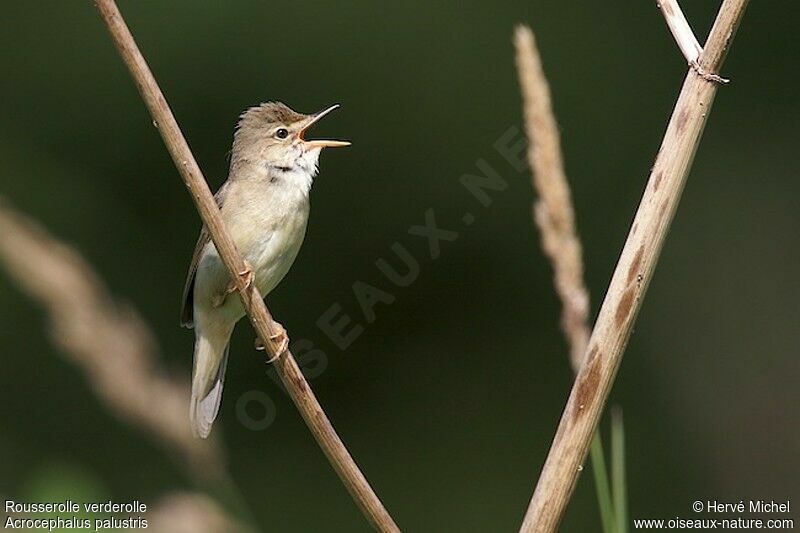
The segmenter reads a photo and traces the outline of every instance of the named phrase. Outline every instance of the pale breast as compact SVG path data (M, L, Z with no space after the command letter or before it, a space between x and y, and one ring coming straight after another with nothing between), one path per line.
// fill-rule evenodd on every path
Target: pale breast
M305 237L309 210L308 197L293 187L289 187L282 183L263 182L250 188L248 195L240 195L231 203L226 202L225 207L230 209L225 218L238 249L252 266L255 272L257 285L263 296L269 293L285 276L296 257Z
M222 217L237 248L244 258L253 267L256 284L263 297L272 291L288 272L294 261L304 240L309 211L308 197L298 188L262 180L232 183L221 210ZM199 306L208 312L223 313L234 321L243 316L244 312L238 297L227 297L222 308L211 309L213 299L226 291L230 279L213 243L208 243L198 266L195 289L195 310Z

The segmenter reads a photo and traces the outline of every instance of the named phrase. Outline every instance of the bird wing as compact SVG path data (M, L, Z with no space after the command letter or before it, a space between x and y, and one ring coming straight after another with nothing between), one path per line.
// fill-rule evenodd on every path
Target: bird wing
M197 269L203 250L210 239L210 235L205 226L203 226L196 244L188 271L182 298L183 305L181 311L181 325L188 328L193 328L193 307L194 287ZM222 208L226 196L228 181L214 195L218 208Z

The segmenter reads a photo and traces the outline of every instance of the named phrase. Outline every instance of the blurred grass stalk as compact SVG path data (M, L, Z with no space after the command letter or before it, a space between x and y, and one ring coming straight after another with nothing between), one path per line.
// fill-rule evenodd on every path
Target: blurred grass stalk
M622 356L676 210L719 84L725 81L717 74L727 53L730 43L743 15L748 0L724 0L699 59L691 63L650 175L647 185L607 291L588 343L587 353L571 391L552 444L521 526L521 532L550 532L556 530L574 490L581 469L621 362ZM538 96L535 92L529 95L524 91L531 74L521 72L524 100ZM518 38L526 38L523 30L518 33ZM526 111L526 120L533 118Z
M537 197L533 207L534 220L540 231L542 248L553 267L555 289L562 302L561 328L568 342L571 366L576 373L580 369L588 342L590 331L588 323L589 297L583 278L582 246L575 226L575 218L569 185L565 172L557 122L552 107L550 91L533 33L529 27L520 25L515 32L516 61L523 100L524 125L528 141L527 156Z
M193 437L188 425L187 410L189 399L188 384L171 380L158 362L156 342L151 332L132 308L113 299L99 277L79 253L51 236L36 223L12 208L7 201L0 197L0 262L20 289L45 308L49 321L52 340L65 358L83 371L89 384L103 404L120 419L148 433L165 451L177 457L195 483L206 488L223 502L233 506L245 516L247 511L225 468L221 449L216 441L202 441ZM224 517L222 511L202 502L212 501L197 495L192 497L193 507L219 519L205 523L236 523ZM197 531L215 532L220 530L210 528Z
M522 95L525 128L528 139L528 160L537 197L533 206L534 220L540 232L542 249L553 266L555 289L562 303L561 327L570 351L570 362L575 374L579 372L586 350L590 333L589 324L589 295L583 277L582 247L577 232L570 189L565 171L557 122L553 111L550 90L531 28L521 25L516 28L514 40L516 51L516 60ZM609 485L599 430L593 437L591 448L591 461L603 531L607 533L618 533L626 531L625 492L616 490L624 488L624 454L614 455L612 459L612 470L615 483L613 487ZM621 425L612 434L621 439Z
M115 301L91 267L75 250L53 238L35 222L13 209L6 200L0 200L0 260L17 286L45 308L48 314L52 340L67 360L78 366L85 374L93 390L109 409L120 418L146 431L169 452L177 454L192 476L202 478L219 474L224 468L220 449L214 440L208 445L192 437L187 421L188 385L179 383L167 377L156 358L156 344L151 332L131 307Z

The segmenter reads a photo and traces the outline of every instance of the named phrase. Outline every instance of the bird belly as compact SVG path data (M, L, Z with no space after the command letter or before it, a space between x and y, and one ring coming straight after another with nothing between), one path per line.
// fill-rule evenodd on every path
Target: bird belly
M272 291L287 274L298 254L304 239L306 228L305 220L294 220L273 229L268 238L258 241L244 254L253 269L255 276L255 281L260 293L264 297Z

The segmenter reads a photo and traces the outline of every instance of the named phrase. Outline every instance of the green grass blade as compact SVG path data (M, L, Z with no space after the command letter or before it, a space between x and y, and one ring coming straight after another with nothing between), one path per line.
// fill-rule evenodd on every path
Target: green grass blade
M625 444L624 427L621 408L614 407L611 412L612 421L611 426L611 458L612 480L612 492L614 504L614 515L618 533L627 533L628 526L627 509L627 499L625 453Z
M598 429L593 438L590 449L590 454L592 470L594 479L599 510L604 533L616 533L615 525L614 512L612 505L612 497L607 472L600 434Z

